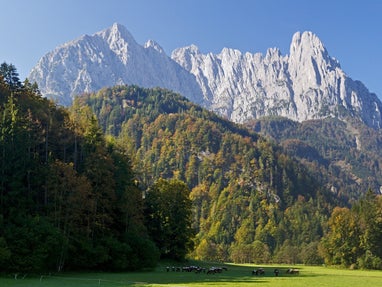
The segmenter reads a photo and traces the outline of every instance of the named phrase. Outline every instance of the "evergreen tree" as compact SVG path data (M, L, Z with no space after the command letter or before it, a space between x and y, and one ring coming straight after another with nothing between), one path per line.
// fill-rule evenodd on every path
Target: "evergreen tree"
M13 64L8 64L5 62L0 65L0 75L2 75L3 79L5 82L10 88L10 90L15 91L21 88L22 84L19 78L19 75L16 68Z

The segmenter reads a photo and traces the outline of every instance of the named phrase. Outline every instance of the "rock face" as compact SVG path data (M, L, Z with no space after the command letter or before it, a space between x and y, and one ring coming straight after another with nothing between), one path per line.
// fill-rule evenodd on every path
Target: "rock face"
M300 122L311 119L351 116L362 121L371 127L379 129L382 125L382 104L376 95L371 93L361 82L353 80L345 74L337 60L331 57L318 37L311 32L296 33L291 42L289 55L282 56L278 49L274 48L268 50L265 56L261 54L243 53L237 50L225 48L218 54L203 54L193 45L174 50L170 58L156 42L150 40L143 46L139 45L125 28L117 23L113 26L91 36L87 35L59 47L42 58L29 76L30 81L37 82L43 95L57 100L58 104L69 105L75 95L118 84L134 84L144 87L163 87L180 93L195 102L235 122L241 123L264 116L283 116Z
M360 119L369 126L380 129L382 123L381 114L382 106L380 101L375 94L370 93L360 81L354 81L343 72L338 61L330 57L327 51L317 36L310 32L297 32L293 37L290 47L290 55L282 56L279 50L274 48L268 50L265 57L261 54L242 53L237 50L224 48L220 54L201 54L196 46L192 46L176 49L172 54L172 58L188 71L195 75L202 91L209 108L236 122L244 122L253 118L258 118L264 116L284 116L293 120L302 121L327 117L339 117L347 115Z
M139 45L125 27L115 23L113 26L91 36L85 35L78 39L60 46L40 59L39 63L32 69L29 78L32 82L37 81L42 95L56 100L59 104L70 105L74 96L87 92L95 91L107 86L113 86L119 84L133 84L145 87L164 87L180 93L196 102L202 98L201 90L195 81L195 77L168 57L160 46L153 41L149 41L143 46Z

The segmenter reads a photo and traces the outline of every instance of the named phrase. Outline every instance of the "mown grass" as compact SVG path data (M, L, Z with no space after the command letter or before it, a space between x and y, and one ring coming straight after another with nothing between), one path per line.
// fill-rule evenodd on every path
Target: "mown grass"
M297 267L301 273L297 275L290 275L285 272L289 266L262 266L265 270L265 275L257 276L251 274L251 271L258 266L245 265L237 265L225 264L228 270L221 273L212 275L203 273L198 274L186 272L166 272L166 266L162 264L153 271L124 273L68 273L44 275L27 275L23 280L20 274L17 280L11 275L4 275L0 277L0 287L67 287L71 286L80 287L100 286L109 287L115 286L118 287L158 287L162 286L185 287L185 286L194 287L230 286L245 287L249 286L288 287L322 287L326 286L331 287L382 287L382 271L347 270L322 267L302 266ZM273 272L276 267L280 270L279 276L276 277ZM199 264L208 268L212 264ZM215 264L215 266L224 266L221 264Z

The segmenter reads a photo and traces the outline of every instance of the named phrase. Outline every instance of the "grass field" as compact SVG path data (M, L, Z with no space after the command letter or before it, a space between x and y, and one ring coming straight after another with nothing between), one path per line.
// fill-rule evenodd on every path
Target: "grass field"
M211 275L203 273L196 274L193 272L166 272L166 266L162 265L152 271L144 272L120 273L65 273L57 275L30 276L28 275L23 278L19 275L17 280L11 275L4 275L0 277L0 287L67 287L71 286L76 287L81 287L100 286L109 287L113 286L120 287L126 286L143 287L152 286L150 287L170 286L183 287L187 286L194 287L230 286L239 287L255 286L284 287L322 287L326 286L331 287L382 287L382 271L373 271L353 270L335 269L323 267L298 266L300 273L292 275L285 272L289 266L262 266L265 270L265 275L256 276L250 273L256 267L248 265L224 265L228 270L221 273ZM279 276L277 278L273 272L276 267L280 270ZM205 265L203 267L211 267Z

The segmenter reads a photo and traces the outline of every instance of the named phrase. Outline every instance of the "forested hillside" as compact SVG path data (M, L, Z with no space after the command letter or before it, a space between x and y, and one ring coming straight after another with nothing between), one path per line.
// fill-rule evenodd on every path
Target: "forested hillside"
M382 134L380 130L373 129L360 122L350 118L340 120L336 118L329 118L321 120L312 120L299 123L283 118L269 117L249 122L248 127L280 145L287 154L297 159L329 189L338 196L351 201L357 200L370 188L379 194L382 181L382 155L381 151L382 141Z
M194 212L193 224L196 231L196 248L193 255L197 258L212 260L232 260L237 262L266 261L274 260L287 263L320 261L316 247L323 234L332 208L339 203L338 199L330 193L322 183L316 180L301 166L263 138L243 127L222 119L213 114L193 104L184 98L167 90L157 89L145 89L134 86L120 86L105 89L93 94L81 95L75 104L89 105L96 115L105 131L113 135L120 146L126 147L142 188L149 187L156 178L176 178L185 182L191 190Z

